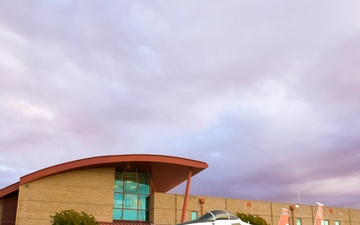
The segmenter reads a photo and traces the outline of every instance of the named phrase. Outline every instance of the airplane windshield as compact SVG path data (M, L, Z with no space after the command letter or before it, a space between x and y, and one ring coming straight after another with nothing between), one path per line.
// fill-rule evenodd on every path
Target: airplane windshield
M197 219L204 221L214 221L215 219L213 214L209 212L206 213Z
M204 214L203 216L199 217L199 220L206 221L223 220L230 220L238 219L238 217L233 214L223 210L212 210L214 211L210 211Z

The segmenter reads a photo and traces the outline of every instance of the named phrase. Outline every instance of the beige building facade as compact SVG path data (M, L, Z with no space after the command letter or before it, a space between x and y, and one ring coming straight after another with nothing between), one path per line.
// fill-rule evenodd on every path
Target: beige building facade
M71 209L85 212L94 216L100 224L106 225L117 224L149 224L163 225L178 224L183 220L188 221L198 217L208 211L216 209L226 210L233 213L241 212L263 217L268 223L276 225L282 212L281 208L289 208L289 225L313 225L317 207L316 205L301 205L292 209L289 203L268 202L204 196L196 196L184 194L170 194L166 192L182 182L189 182L189 177L193 176L207 167L206 163L176 157L147 155L132 155L128 156L110 156L86 159L54 166L28 175L21 178L20 182L0 190L0 225L50 225L50 216L62 210ZM325 225L360 225L360 209L355 209L328 207L324 206Z

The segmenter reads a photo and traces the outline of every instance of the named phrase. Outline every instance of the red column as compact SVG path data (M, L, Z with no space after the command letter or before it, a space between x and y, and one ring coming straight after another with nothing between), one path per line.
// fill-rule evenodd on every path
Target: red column
M187 182L185 193L183 207L182 215L181 220L181 222L184 222L186 214L186 210L188 201L188 197L189 193L191 180L192 174L192 168L189 169L189 170Z

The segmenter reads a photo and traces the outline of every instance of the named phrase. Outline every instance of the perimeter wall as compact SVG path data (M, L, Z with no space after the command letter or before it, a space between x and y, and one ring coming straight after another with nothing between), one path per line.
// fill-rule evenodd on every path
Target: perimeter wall
M210 210L219 209L226 210L235 214L238 212L247 213L260 216L267 220L268 223L275 225L277 224L283 208L289 208L289 225L297 225L297 219L300 219L301 225L313 225L317 209L317 205L300 205L292 211L289 203L268 202L258 201L223 198L196 196L189 196L186 216L185 221L191 220L192 212L196 213L198 217ZM176 224L181 222L181 216L184 199L184 195L160 193L154 193L150 199L150 220L155 222L153 223L157 225L163 225ZM328 207L324 206L324 216L325 220L328 220L328 225L335 225L335 221L338 221L338 225L360 225L360 209L355 209Z

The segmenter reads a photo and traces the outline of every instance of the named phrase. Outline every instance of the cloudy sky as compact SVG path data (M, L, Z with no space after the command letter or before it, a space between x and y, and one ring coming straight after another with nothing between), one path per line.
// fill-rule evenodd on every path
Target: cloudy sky
M289 1L285 0L265 1L254 0L112 1L4 1L0 5L0 189L18 181L21 176L52 165L78 159L102 155L143 153L177 156L208 162L209 168L192 179L191 194L245 199L297 203L299 194L301 203L314 205L317 201L329 206L360 208L360 59L360 2L356 0ZM184 184L170 192L184 193Z

